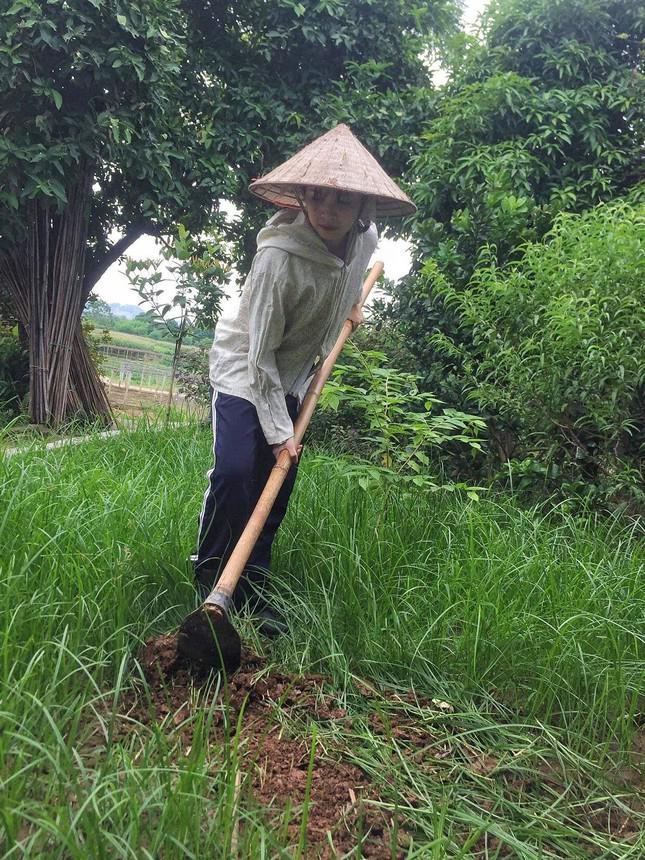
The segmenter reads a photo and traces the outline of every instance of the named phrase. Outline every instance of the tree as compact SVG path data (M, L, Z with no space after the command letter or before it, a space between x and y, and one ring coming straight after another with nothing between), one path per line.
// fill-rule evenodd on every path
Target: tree
M114 319L110 305L95 294L91 293L87 301L83 314L83 318L91 322L94 326L106 329L111 329L114 323Z
M146 316L175 341L166 414L166 424L170 419L175 379L180 361L182 345L190 332L201 328L212 329L219 314L221 302L225 295L222 286L227 274L226 268L221 263L221 246L215 241L198 241L188 233L184 225L180 223L174 242L162 248L162 257L150 260L127 260L127 275L133 287L141 297L141 302L151 306ZM169 301L163 297L164 291L159 285L164 282L162 263L168 264L168 270L175 283L175 296Z
M4 86L0 104L5 132L0 143L0 198L4 204L0 272L29 335L31 420L39 424L56 424L80 410L93 414L110 414L105 394L92 367L80 327L80 315L91 288L103 271L142 231L145 212L167 218L190 199L190 145L194 130L181 114L180 69L186 54L178 2L162 0L144 3L90 2L16 0L2 15L0 61ZM117 209L126 210L132 199L118 193L128 172L138 178L128 190L137 195L139 222L133 217L122 241L108 248L107 233L114 227ZM213 159L205 172L210 178L224 162Z
M433 277L419 272L424 260L434 259L439 273L459 289L468 284L483 249L493 248L498 265L517 257L524 242L540 240L562 210L576 212L623 194L642 178L644 143L643 103L645 98L642 5L634 0L503 0L492 5L483 44L461 37L459 57L437 113L422 135L423 149L413 162L408 176L419 210L413 229L417 273L402 284L396 295L395 314L425 371L426 383L457 404L464 395L458 356L435 351L432 338L437 329L452 334L458 343L467 344L470 338L435 291Z
M0 113L4 130L0 142L0 234L0 280L29 332L31 376L31 417L38 423L59 423L79 409L92 416L109 412L104 393L89 361L79 325L81 310L99 276L142 234L169 235L180 221L194 234L221 221L218 200L233 197L242 203L241 240L234 243L241 268L249 255L251 230L256 231L259 206L244 195L248 181L338 118L351 91L352 74L359 72L392 105L426 80L420 53L433 36L455 26L455 0L439 0L421 9L411 0L328 0L233 3L189 0L17 0L5 3L0 23ZM363 114L374 140L393 120L369 102ZM389 146L388 158L400 165L406 160L406 134Z
M292 0L268 3L263 0L249 0L243 4L230 4L209 0L187 0L190 41L195 75L207 68L209 75L200 77L203 86L199 111L206 118L205 129L217 151L235 153L232 168L233 196L242 213L230 232L236 269L244 274L255 251L255 234L266 218L267 206L248 192L249 182L273 167L335 124L346 121L393 175L400 176L408 164L419 128L433 111L434 94L423 54L456 30L459 10L456 0L436 0L420 5L412 0Z

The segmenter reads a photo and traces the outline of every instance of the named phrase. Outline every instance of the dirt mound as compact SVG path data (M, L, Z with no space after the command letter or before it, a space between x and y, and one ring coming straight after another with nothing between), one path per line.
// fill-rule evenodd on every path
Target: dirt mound
M293 811L288 829L289 841L294 846L298 844L302 819L301 810L308 790L310 799L307 825L307 856L329 858L347 853L360 844L361 856L371 858L404 857L406 840L404 832L369 802L377 799L377 792L364 772L354 765L341 761L341 752L332 750L327 741L315 749L310 781L311 736L306 727L307 720L313 717L318 725L327 721L346 720L346 713L326 690L326 678L318 675L293 676L268 668L266 659L247 651L242 653L242 665L234 675L223 681L187 665L179 653L175 635L166 635L146 642L139 658L149 684L148 691L131 691L124 697L121 707L131 721L147 724L165 721L169 731L181 736L184 748L190 746L192 734L191 716L197 708L207 707L215 696L223 707L214 711L210 734L210 743L225 744L225 723L233 727L242 712L240 737L241 769L253 799L266 809L269 816L288 808ZM285 714L303 722L303 737L289 737L283 726ZM328 832L332 835L334 850L329 845Z

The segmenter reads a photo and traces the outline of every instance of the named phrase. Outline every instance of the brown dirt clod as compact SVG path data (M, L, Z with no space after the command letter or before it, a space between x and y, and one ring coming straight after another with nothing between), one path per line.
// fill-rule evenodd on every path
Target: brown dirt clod
M147 640L140 653L140 661L145 674L148 679L154 682L159 676L167 678L171 677L185 662L179 652L177 633L169 633Z

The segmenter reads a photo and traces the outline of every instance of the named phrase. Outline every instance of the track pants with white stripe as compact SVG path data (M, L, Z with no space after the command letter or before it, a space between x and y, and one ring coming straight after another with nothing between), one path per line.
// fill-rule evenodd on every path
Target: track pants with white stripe
M265 440L254 405L248 400L216 391L213 397L214 466L208 474L208 484L200 516L198 547L195 571L200 591L204 596L210 591L226 563L255 507L275 462L271 447ZM247 564L234 596L234 604L239 608L254 597L264 585L270 567L272 543L278 528L284 517L297 474L297 466L292 466ZM296 397L287 396L286 403L291 418L295 421L298 409Z

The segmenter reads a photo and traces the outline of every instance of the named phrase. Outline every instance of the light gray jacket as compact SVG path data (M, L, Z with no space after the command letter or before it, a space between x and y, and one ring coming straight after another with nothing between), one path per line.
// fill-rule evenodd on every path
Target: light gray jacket
M303 398L317 356L323 361L332 348L352 306L360 299L363 276L377 244L377 232L373 224L364 234L356 233L350 244L346 262L332 254L306 221L303 213L281 209L258 234L257 251L244 286L239 307L228 317L222 316L218 322L210 355L210 379L214 390L246 399L254 404L268 444L280 444L293 435L293 425L285 406L285 393Z

